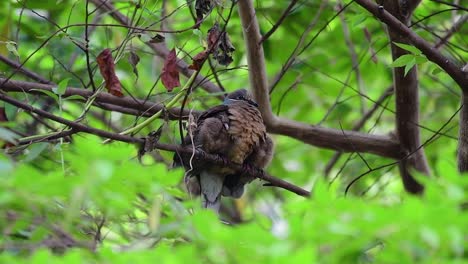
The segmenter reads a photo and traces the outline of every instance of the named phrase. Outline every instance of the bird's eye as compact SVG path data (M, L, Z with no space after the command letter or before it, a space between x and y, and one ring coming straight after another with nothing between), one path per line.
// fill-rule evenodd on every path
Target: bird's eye
M238 99L241 100L245 100L245 97L243 96L239 96Z

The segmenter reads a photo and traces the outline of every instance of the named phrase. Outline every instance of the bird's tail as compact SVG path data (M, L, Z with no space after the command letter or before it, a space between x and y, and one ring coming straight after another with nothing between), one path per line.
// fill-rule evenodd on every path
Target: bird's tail
M201 195L202 205L204 208L208 208L218 213L220 208L221 202L221 194L223 186L224 176L212 173L206 171L200 172L200 179Z

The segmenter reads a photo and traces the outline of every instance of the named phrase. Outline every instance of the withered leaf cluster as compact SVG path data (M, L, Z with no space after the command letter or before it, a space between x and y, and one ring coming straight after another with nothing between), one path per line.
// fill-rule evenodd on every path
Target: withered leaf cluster
M201 23L202 20L204 15L209 13L213 8L214 6L214 2L211 0L196 0L195 4L195 8L197 19L197 24Z
M213 27L209 29L208 33L207 40L208 47L203 51L197 54L193 59L193 63L188 67L191 69L200 70L202 64L207 58L211 53L214 59L220 64L224 66L228 65L233 61L232 54L235 50L235 48L232 44L229 37L228 33L224 31L220 31L219 23L215 23Z
M232 44L228 35L226 31L221 32L217 22L208 32L208 46L211 51L212 49L213 58L217 61L222 65L227 66L233 61L232 54L235 50L235 48Z

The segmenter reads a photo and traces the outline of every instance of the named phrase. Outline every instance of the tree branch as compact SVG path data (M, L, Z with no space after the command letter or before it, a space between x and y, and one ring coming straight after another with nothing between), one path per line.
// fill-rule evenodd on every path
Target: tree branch
M459 137L457 151L457 156L458 170L461 172L468 172L468 93L463 92L461 99L462 106L460 114L459 127Z
M3 93L0 93L0 100L8 103L12 105L43 117L57 122L68 126L79 131L87 133L96 135L107 138L111 138L115 140L132 143L142 143L142 139L135 138L114 133L90 127L77 122L71 121L61 117L52 114L46 111L39 109L10 97Z
M6 57L2 55L0 55L0 61L1 61L12 68L23 74L23 75L36 81L43 84L52 84L54 83L48 80L36 73L21 66L21 64Z
M254 97L259 105L265 124L269 132L283 135L298 139L304 142L315 146L337 150L345 152L367 152L396 159L401 158L399 143L397 141L386 136L371 135L363 133L326 128L306 124L276 117L271 111L263 51L262 45L259 45L261 37L252 1L250 0L242 0L238 2L240 16L244 34L244 38L247 48L247 57L248 59L250 84Z
M461 90L466 91L468 90L468 73L462 71L461 68L456 65L440 53L437 49L433 47L426 41L415 33L403 23L400 21L389 12L380 6L369 0L354 0L360 5L382 21L383 22L396 33L404 36L430 60L439 66L459 85Z
M118 97L105 92L102 92L97 95L94 105L101 108L134 115L151 115L163 109L164 105L161 103L155 103L147 101L135 99L130 97ZM54 85L42 84L20 81L9 80L0 87L1 90L8 92L20 92L44 95L40 90L52 92ZM63 99L73 95L77 95L81 96L86 100L94 94L92 91L78 88L72 88L68 87L63 95ZM179 119L180 108L170 108L172 109L167 109L170 119ZM182 116L186 118L189 114L189 111L184 111ZM6 79L0 77L0 84L4 82Z
M396 111L396 133L401 145L402 153L414 153L406 159L402 159L399 163L400 173L404 187L409 193L421 193L425 187L417 182L410 172L410 169L415 169L423 174L430 175L430 169L423 148L421 147L420 130L416 124L419 124L419 110L420 106L419 101L418 74L416 65L405 74L404 67L393 67L393 83L395 91ZM394 16L394 20L398 18L405 27L410 23L413 12L421 0L409 0L409 5L406 10L401 7L398 1L384 2L384 8ZM388 29L392 57L393 61L409 52L396 46L395 43L411 44L411 40L407 36L402 34L391 25Z
M354 131L358 131L363 128L366 123L380 107L383 102L390 96L393 94L393 86L389 86L384 92L377 100L373 107L366 111L366 112L358 122L353 126L352 130ZM335 153L329 161L325 167L324 172L325 175L328 175L333 167L339 159L343 153L344 152L335 152Z
M289 13L298 1L299 0L292 0L281 16L268 32L264 35L262 37L259 43L260 45L266 40L277 30L284 20L289 14Z
M262 115L264 121L267 127L276 122L276 118L271 111L271 106L268 91L266 68L265 64L263 46L259 44L261 40L261 36L252 0L242 0L238 2L238 11L240 15L247 55L249 71L249 78L252 92L254 97L259 105L259 109Z
M327 128L305 124L291 120L279 119L275 126L270 128L270 132L287 136L294 138L315 146L325 148L346 152L357 152L372 153L381 156L396 159L400 159L402 156L400 152L400 146L398 141L388 136L375 135L352 131L347 131Z

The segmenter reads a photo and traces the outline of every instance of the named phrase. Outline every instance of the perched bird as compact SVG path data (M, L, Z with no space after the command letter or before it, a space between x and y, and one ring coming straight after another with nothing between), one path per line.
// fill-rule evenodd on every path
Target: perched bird
M189 126L187 135L182 143L183 146L192 146L196 149L200 149L208 153L219 155L237 164L247 163L259 168L263 168L270 162L273 152L273 142L266 132L265 126L257 105L250 97L246 89L240 89L227 95L222 105L216 106L205 111L196 120L194 127ZM174 164L178 166L183 165L186 170L185 181L188 191L192 194L201 196L203 207L212 209L216 212L219 212L221 195L240 198L244 191L244 185L252 181L252 177L238 172L228 168L193 159L192 155L176 153L174 157Z

